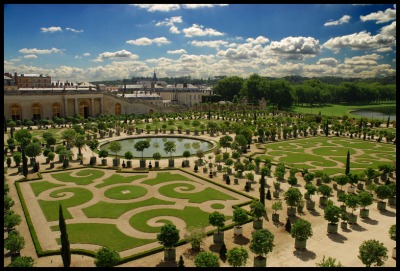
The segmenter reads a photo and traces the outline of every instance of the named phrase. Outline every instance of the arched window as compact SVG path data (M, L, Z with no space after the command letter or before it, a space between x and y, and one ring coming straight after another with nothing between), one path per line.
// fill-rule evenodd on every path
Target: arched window
M38 120L40 120L41 116L41 106L37 103L36 103L32 105L32 109L33 119Z
M19 120L23 119L21 117L21 113L20 106L16 104L13 104L11 107L11 114L12 120Z
M54 103L52 108L53 110L53 117L61 117L61 105L58 103Z
M120 114L121 116L121 104L120 103L116 103L115 108L115 115L119 116Z

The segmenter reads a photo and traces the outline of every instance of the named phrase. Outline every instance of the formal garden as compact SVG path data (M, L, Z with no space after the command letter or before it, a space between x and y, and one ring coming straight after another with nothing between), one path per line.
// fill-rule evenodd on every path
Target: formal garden
M249 248L255 256L253 266L266 266L265 256L272 251L274 237L267 229L270 223L264 223L267 214L272 214L273 226L282 227L282 209L287 208L287 230L295 240L294 248L301 250L306 248L306 240L313 235L308 219L300 217L306 212L312 215L322 207L321 217L327 220L327 233L335 234L339 224L345 230L348 226L357 224L358 210L362 219L368 218L368 207L375 202L379 211L391 215L396 213L390 210L396 204L396 136L396 121L332 116L317 114L298 114L291 112L265 112L242 107L224 109L215 107L211 110L198 110L185 113L120 116L101 116L97 119L76 117L40 122L33 130L30 122L9 122L5 151L5 164L15 182L37 254L41 256L58 255L63 244L61 216L65 221L72 253L96 257L100 247L111 249L122 256L115 264L121 264L156 253L165 251L164 261L173 261L177 258L169 252L180 245L191 243L193 248L200 249L202 239L212 235L219 248L225 246L219 235L232 228L237 236L241 236L241 226L252 221L255 230ZM157 151L144 157L143 152L151 146L148 141L142 137L168 137L197 138L214 142L211 149L206 150L196 147L192 154L184 149L178 152L173 141L164 140L164 156ZM221 254L233 266L243 266L247 258L244 250L232 250ZM121 151L120 139L139 139L130 148L137 150L135 156L128 150ZM201 251L196 266L215 260L212 256ZM21 221L7 217L9 232ZM5 194L5 210L10 212L12 205ZM262 239L267 249L256 245ZM169 233L176 237L163 239ZM21 245L11 251L20 252Z

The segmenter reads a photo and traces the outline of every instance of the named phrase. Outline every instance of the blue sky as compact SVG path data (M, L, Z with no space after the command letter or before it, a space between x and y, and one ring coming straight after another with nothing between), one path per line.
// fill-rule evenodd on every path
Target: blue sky
M54 80L67 80L75 82L121 79L136 76L151 76L155 69L158 77L171 77L190 76L194 78L206 78L219 75L247 77L254 73L264 76L279 77L294 75L313 77L328 76L353 77L369 77L395 75L396 71L396 6L392 4L359 5L341 4L209 4L205 5L191 4L115 4L6 4L4 8L4 72L49 74Z

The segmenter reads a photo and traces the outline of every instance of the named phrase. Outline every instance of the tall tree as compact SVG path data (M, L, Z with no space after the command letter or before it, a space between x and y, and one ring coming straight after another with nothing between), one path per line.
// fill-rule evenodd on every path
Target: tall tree
M260 101L262 97L265 97L269 89L269 85L267 81L264 78L257 74L253 74L245 81L241 90L241 96L246 96L249 102L251 102L255 105L258 101Z
M348 175L350 172L350 154L348 149L346 163L345 175Z
M59 227L61 234L61 238L60 236L61 242L61 255L64 267L70 267L71 259L70 245L69 242L68 237L65 220L63 214L63 212L61 204L59 204Z
M21 149L22 158L23 166L23 174L26 178L28 174L27 156L26 158L26 155L25 150L27 146L31 141L32 137L32 134L26 129L21 129L23 130L18 130L15 134L15 139L20 143Z
M244 79L237 76L233 76L231 77L227 77L220 80L218 82L214 87L214 90L216 94L218 94L223 97L224 100L228 101L232 101L235 95L239 95L239 94L244 82Z
M260 201L265 207L265 176L264 172L261 172L260 187Z

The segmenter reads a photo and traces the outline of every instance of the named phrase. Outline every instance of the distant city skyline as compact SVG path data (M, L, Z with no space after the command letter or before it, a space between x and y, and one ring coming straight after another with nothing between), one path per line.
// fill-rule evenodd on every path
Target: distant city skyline
M114 4L4 4L4 72L49 74L54 80L84 81L112 80L135 77L152 77L155 69L158 78L190 76L194 78L206 78L221 75L247 77L254 73L264 76L277 77L296 75L311 77L331 76L346 77L375 77L396 75L396 4L353 5L345 4Z

